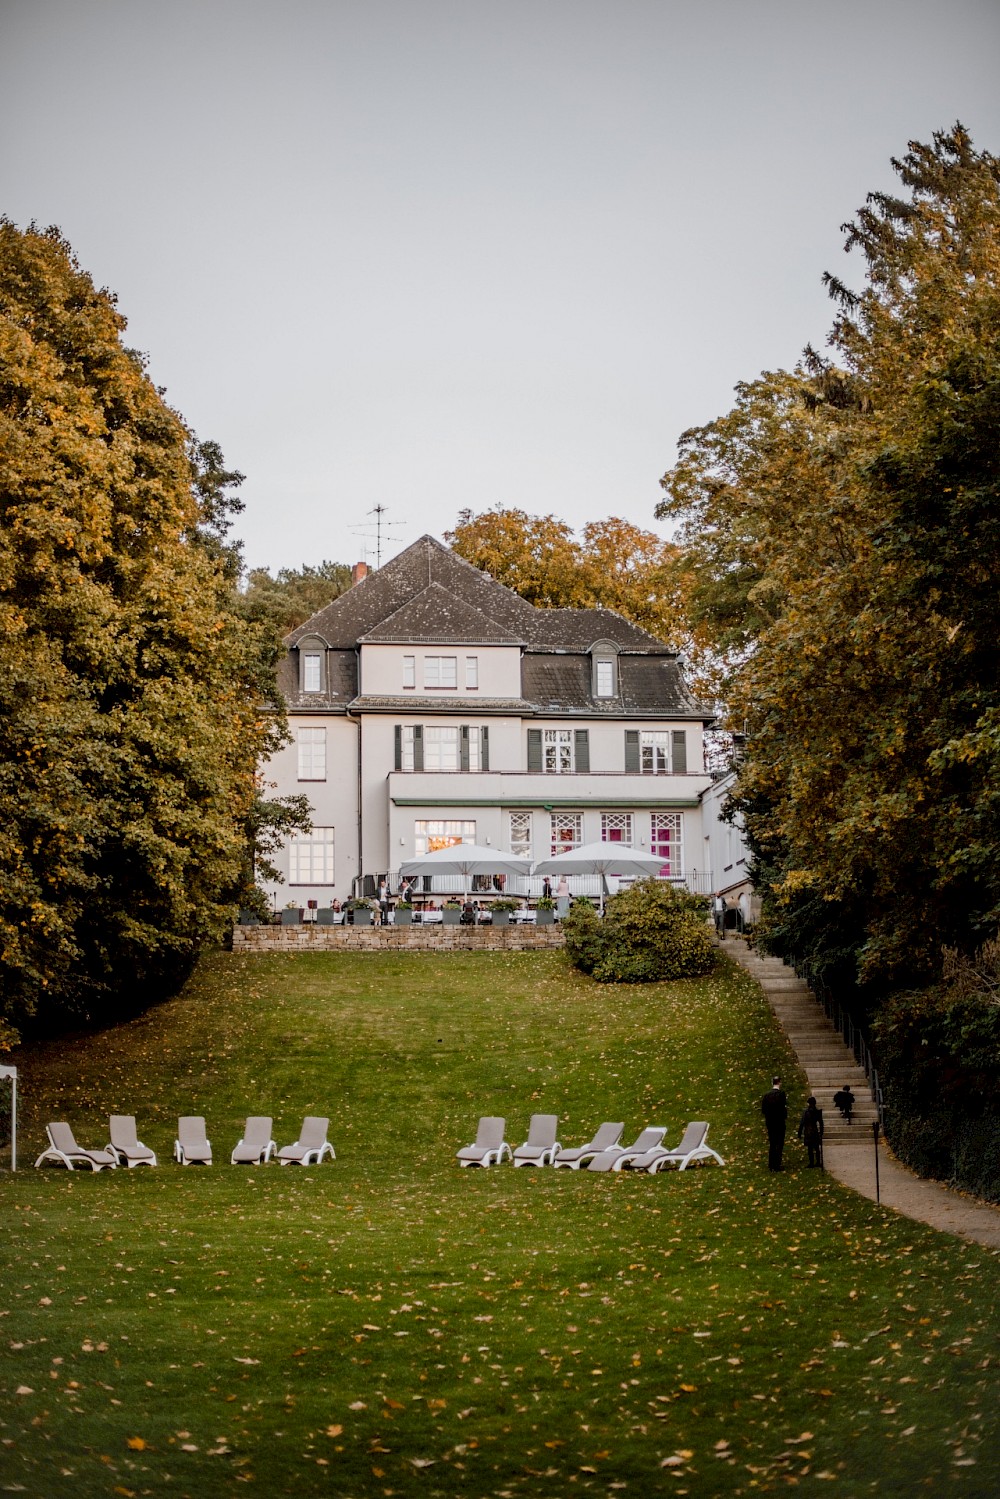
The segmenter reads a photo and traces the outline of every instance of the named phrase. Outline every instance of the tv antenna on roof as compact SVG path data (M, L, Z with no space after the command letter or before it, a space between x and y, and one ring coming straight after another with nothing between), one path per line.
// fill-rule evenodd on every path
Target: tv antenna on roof
M386 543L398 539L393 533L399 528L406 525L402 522L384 522L383 518L387 512L387 508L380 503L367 513L375 517L374 531L371 527L350 527L353 533L370 539L374 537L376 552L376 570L380 569L383 543L383 536Z

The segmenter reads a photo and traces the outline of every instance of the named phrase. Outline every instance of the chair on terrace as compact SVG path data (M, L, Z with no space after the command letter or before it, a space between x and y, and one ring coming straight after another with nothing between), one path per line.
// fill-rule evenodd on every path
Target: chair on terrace
M305 1116L298 1140L293 1144L280 1149L277 1156L280 1166L296 1163L301 1165L318 1164L322 1162L324 1155L328 1153L331 1160L335 1159L335 1150L326 1138L330 1119L323 1117Z
M78 1145L68 1124L64 1122L52 1122L45 1127L49 1143L48 1148L40 1154L34 1164L37 1169L46 1161L63 1165L69 1170L75 1169L75 1165L84 1165L93 1171L117 1168L118 1160L109 1150L89 1150Z

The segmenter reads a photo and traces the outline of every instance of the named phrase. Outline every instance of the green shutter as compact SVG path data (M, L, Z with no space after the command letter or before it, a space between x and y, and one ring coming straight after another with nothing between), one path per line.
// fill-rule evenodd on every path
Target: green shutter
M533 728L529 728L527 732L527 772L532 773L541 773L543 769L542 742L542 730Z
M414 771L423 771L424 767L423 736L423 725L413 725L413 767Z
M640 744L639 731L631 730L625 730L625 761L624 768L626 774L640 774Z
M468 725L462 725L460 728L460 770L463 772L468 772L470 768L470 730Z
M686 730L673 730L672 735L672 771L678 774L687 772L687 765Z
M481 755L480 754L481 768L484 772L489 770L489 735L488 726L483 726L480 731Z
M394 769L401 772L402 766L402 726L398 724L394 726Z
M589 741L589 731L585 729L575 729L575 771L589 774L590 768Z

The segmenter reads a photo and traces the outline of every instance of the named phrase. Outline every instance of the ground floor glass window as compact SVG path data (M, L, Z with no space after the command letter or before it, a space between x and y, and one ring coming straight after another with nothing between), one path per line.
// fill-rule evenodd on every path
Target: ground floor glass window
M476 835L476 822L472 820L416 820L414 824L414 848L415 858L436 850L465 843L474 844Z
M663 865L659 873L664 877L679 878L683 874L682 815L678 813L653 813L651 819L651 852L663 859Z
M289 880L290 885L332 885L334 881L334 827L320 828L314 827L310 834L293 836L289 844L290 859Z

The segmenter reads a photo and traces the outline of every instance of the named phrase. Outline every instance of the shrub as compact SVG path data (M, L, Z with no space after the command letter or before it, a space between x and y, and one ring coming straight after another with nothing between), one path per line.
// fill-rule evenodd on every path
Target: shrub
M699 898L654 879L640 881L609 900L603 921L581 902L575 902L564 925L568 953L573 964L600 982L646 983L701 975L710 972L716 962L716 951L704 915L704 904Z

